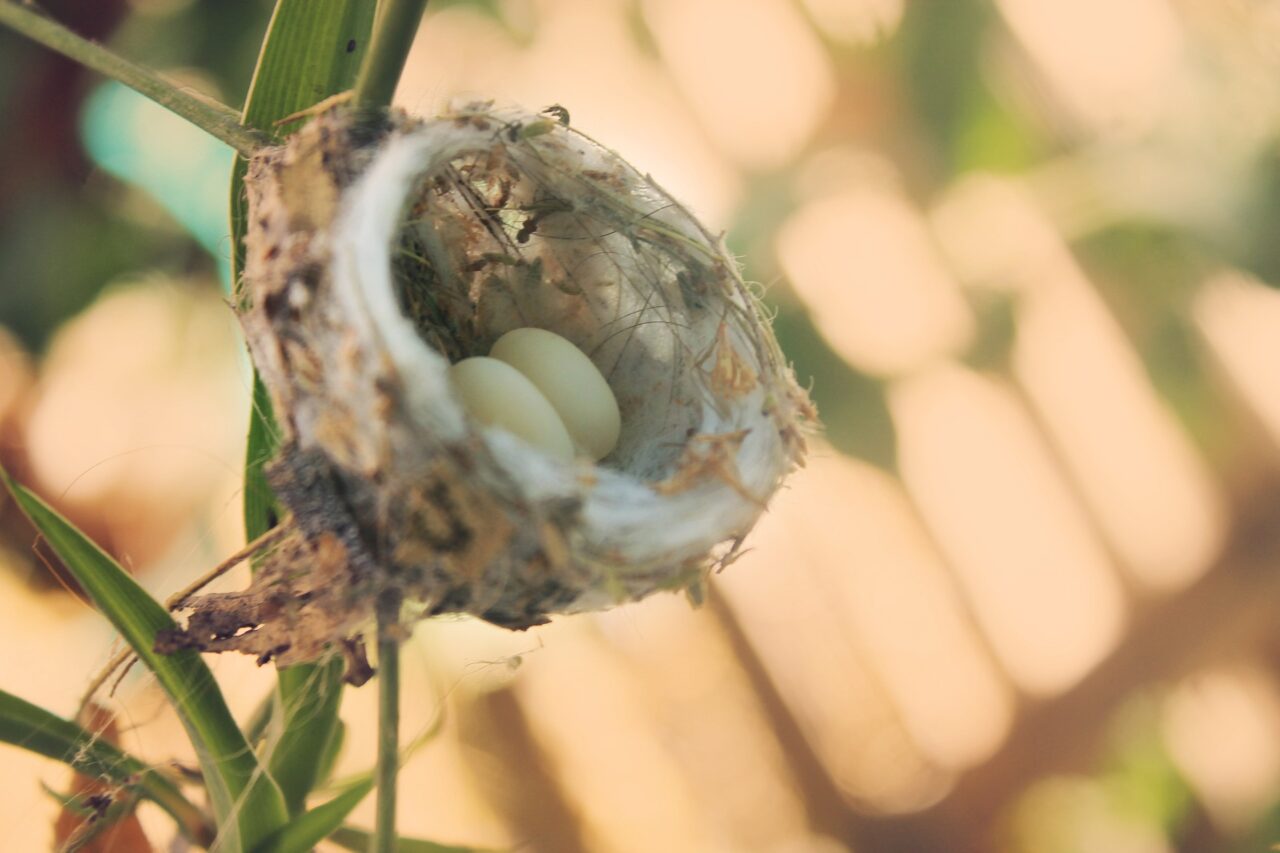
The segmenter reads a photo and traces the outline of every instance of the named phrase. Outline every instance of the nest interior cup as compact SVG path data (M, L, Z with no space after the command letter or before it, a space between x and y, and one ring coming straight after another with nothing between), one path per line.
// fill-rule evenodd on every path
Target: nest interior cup
M246 181L250 215L239 309L255 364L271 396L281 440L268 477L296 530L264 560L249 591L195 598L182 642L206 649L234 648L285 663L309 659L368 625L375 600L392 593L405 621L440 612L466 612L515 629L540 623L548 614L606 607L660 590L696 587L707 571L728 561L787 472L803 459L803 432L814 416L724 246L654 182L553 114L527 114L474 104L426 122L395 113L376 120L333 111L253 161ZM502 334L521 326L548 329L580 347L607 379L622 412L618 447L598 463L556 461L508 433L469 419L446 379L450 363L485 353Z

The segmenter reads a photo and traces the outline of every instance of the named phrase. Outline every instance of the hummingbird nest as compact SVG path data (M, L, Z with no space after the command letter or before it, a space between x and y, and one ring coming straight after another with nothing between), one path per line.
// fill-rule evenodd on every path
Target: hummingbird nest
M234 649L287 664L313 659L367 630L379 601L399 602L401 624L438 613L463 612L515 630L545 622L549 614L607 608L661 590L697 590L708 572L729 562L785 475L801 462L812 407L784 361L759 305L722 244L661 188L613 153L569 126L563 109L530 116L475 104L428 122L393 113L376 125L336 110L318 118L283 145L254 156L245 182L249 206L245 274L238 308L254 362L270 394L281 442L266 475L287 515L285 536L263 555L249 590L191 598L187 628L164 642L212 651ZM446 379L449 364L487 350L505 331L530 326L549 329L577 345L603 373L618 401L623 424L618 446L599 463L557 461L507 432L469 419Z

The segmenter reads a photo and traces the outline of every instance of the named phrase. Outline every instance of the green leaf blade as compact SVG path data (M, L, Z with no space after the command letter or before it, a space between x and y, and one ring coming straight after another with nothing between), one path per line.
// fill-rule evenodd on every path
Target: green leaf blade
M377 0L278 0L265 37L243 112L243 122L250 127L274 128L277 122L352 87L371 38ZM270 762L291 813L297 815L320 776L327 748L334 734L341 691L340 662L320 666L296 666L280 672L278 695L284 714L283 726ZM275 525L280 512L264 475L264 465L275 454L279 439L268 392L255 370L253 401L246 458L244 512L246 535L251 541ZM232 292L239 292L247 212L243 189L246 161L238 157L233 168L230 192L230 218L233 252Z
M246 456L243 514L247 541L253 541L267 532L276 525L280 511L265 475L265 464L276 452L278 445L278 434L269 393L255 369L254 384Z
M121 784L135 787L139 794L153 801L173 817L185 838L206 847L212 840L212 830L204 814L187 799L173 782L138 759L86 731L78 725L9 693L0 690L0 741L66 764L83 775L106 778Z
M330 800L298 816L260 846L254 849L253 853L306 853L340 827L349 814L374 788L371 780L351 787Z
M370 41L377 4L376 0L278 0L266 33L242 113L243 125L274 131L277 123L352 87ZM248 161L238 156L233 166L230 193L230 216L233 264L231 290L239 291L239 275L243 268L243 242L247 212L242 184Z
M269 761L270 771L280 786L291 815L302 813L306 797L321 780L320 776L328 753L328 748L338 728L337 712L341 696L343 661L336 657L324 664L281 669L278 680L279 704L283 714L283 725Z
M158 633L177 627L166 610L100 548L35 495L0 469L0 474L21 510L44 536L97 608L103 613L152 673L171 700L198 754L223 835L231 833L224 841L233 848L254 846L286 822L287 812L281 791L262 768L233 719L214 677L197 652L187 649L167 656L154 651Z
M352 86L368 47L377 5L376 0L279 0L273 13L250 87L243 116L244 124L268 129L278 120L309 107Z
M342 720L338 719L319 763L316 782L317 786L324 785L332 778L337 761L345 744L347 728Z
M395 853L497 853L489 849L444 844L418 839L400 837L396 840ZM363 853L368 850L371 835L368 831L344 825L328 836L329 840L347 850Z

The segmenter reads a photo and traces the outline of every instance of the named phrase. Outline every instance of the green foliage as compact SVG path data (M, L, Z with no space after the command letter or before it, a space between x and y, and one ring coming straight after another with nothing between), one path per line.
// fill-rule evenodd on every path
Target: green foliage
M197 753L219 822L220 840L228 850L250 849L284 824L287 814L284 798L272 778L264 772L231 715L210 670L196 651L184 650L167 655L154 651L158 634L177 627L165 609L145 592L116 562L34 494L0 471L15 501L48 542L95 605L104 614L152 673L171 701Z
M96 606L104 613L164 688L195 746L216 814L216 843L208 820L167 777L69 721L0 690L0 740L66 763L83 774L112 780L157 803L174 818L184 836L194 843L234 852L303 853L328 836L343 846L367 847L368 833L340 825L373 788L375 777L370 771L351 779L342 792L315 808L304 810L306 797L330 774L345 731L336 716L342 668L340 659L312 667L282 670L279 695L269 697L251 718L248 739L231 717L214 677L196 652L188 650L166 655L154 651L157 634L175 626L165 609L136 584L118 564L43 501L0 470L0 475L20 508L43 535ZM282 719L268 768L262 768L250 743L267 733L276 714ZM394 849L407 852L466 853L471 849L402 838ZM440 732L440 717L405 750L411 752ZM292 705L282 698L288 684ZM313 751L309 761L297 756Z
M324 803L300 815L257 848L253 853L306 853L341 827L342 823L350 813L373 789L373 780L369 779L353 786Z
M996 12L973 0L954 0L948 3L908 4L898 47L902 67L899 76L905 86L904 99L922 134L933 142L934 165L941 176L953 173L956 169L974 105L985 99L981 72L982 42L987 23Z
M377 0L278 0L265 37L243 111L242 120L248 126L274 130L279 122L351 87L370 40ZM233 167L230 198L233 269L233 290L238 288L239 275L243 265L243 242L246 211L243 184L247 161L238 157Z
M306 796L323 778L326 760L331 764L333 756L330 748L338 734L339 723L337 715L342 686L343 662L339 656L325 663L313 666L295 666L280 670L278 683L279 705L282 715L281 733L270 752L269 766L272 775L282 788L291 815L300 813L305 805Z
M345 722L338 718L318 764L316 775L316 786L323 785L332 778L338 759L346 742L347 728Z
M187 799L173 782L143 763L71 722L4 691L0 691L0 740L69 765L83 775L102 778L132 789L139 795L153 801L173 817L183 835L194 843L206 845L210 842L211 830L200 811Z
M1212 459L1227 459L1234 451L1230 429L1220 416L1220 406L1208 362L1187 319L1200 284L1220 267L1207 246L1180 229L1161 223L1127 220L1090 234L1075 245L1084 269L1145 364L1149 380L1178 417L1189 434Z
M244 109L245 124L269 129L282 120L352 86L370 40L376 6L375 0L279 0L265 37ZM278 707L283 712L281 733L271 753L270 766L283 791L291 814L298 814L315 782L335 731L342 684L339 660L323 666L297 666L279 672ZM275 451L277 434L268 395L256 372L246 460L244 510L246 534L252 540L274 526L279 514L262 469ZM242 263L246 212L243 192L244 160L238 157L232 172L230 208L233 251L233 290L237 290Z
M249 738L236 724L208 667L193 649L164 655L156 651L158 637L177 628L166 609L149 596L113 559L34 494L0 472L15 501L56 552L96 606L108 618L167 693L196 750L216 816L218 837L211 839L208 820L163 776L71 723L10 695L0 693L0 739L69 763L80 771L112 779L167 809L190 841L226 851L305 852L338 828L351 811L374 787L374 774L366 774L329 801L307 812L306 798L331 772L345 733L337 716L342 684L342 660L281 670L277 690L251 719ZM144 67L134 65L50 20L0 0L2 20L42 43L131 86L245 152L283 126L306 120L307 110L363 81L360 89L370 106L386 105L395 86L425 2L392 0L381 10L376 0L277 0L240 123L227 108L174 87ZM277 436L267 392L256 376L246 464L245 525L250 538L257 538L280 521L262 468L276 450ZM231 191L232 291L242 268L246 210L242 187L247 163L239 156L233 165ZM393 799L397 754L392 741L389 762L379 761L384 794ZM379 49L365 62L378 12L384 23L378 34ZM269 734L267 767L263 767L253 746ZM394 843L393 827L376 836L377 847ZM408 849L449 850L426 842L406 842ZM380 827L394 816L393 810L379 808Z
M243 120L246 125L266 129L284 117L308 108L329 97L350 88L354 81L368 47L377 5L376 0L278 0L261 51L244 109Z
M398 853L490 853L479 848L449 845L419 839L397 838L394 850ZM368 832L352 827L344 826L335 831L329 836L329 840L347 850L363 853L368 850L371 836Z
M279 515L279 509L265 475L264 466L274 454L278 445L277 432L270 397L265 387L255 370L251 412L247 442L243 510L246 535L250 541L264 534L276 525Z

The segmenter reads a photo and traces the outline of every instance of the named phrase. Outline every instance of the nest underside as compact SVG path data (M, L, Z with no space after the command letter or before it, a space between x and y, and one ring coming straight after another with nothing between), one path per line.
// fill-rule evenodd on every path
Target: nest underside
M507 114L476 105L428 123L394 114L377 125L336 112L322 116L289 141L254 158L246 182L250 214L240 315L257 369L271 394L280 445L266 472L293 533L260 558L249 590L192 599L187 629L172 642L210 650L236 649L285 664L313 659L364 629L389 596L402 603L404 621L444 612L469 613L511 629L537 625L553 613L609 606L663 589L689 588L731 556L780 480L802 457L804 424L813 415L729 257L686 211L621 159L550 117ZM551 329L576 344L599 366L618 398L624 425L618 448L598 465L556 463L504 432L481 427L466 416L447 387L448 363L487 351L500 334L523 325Z

